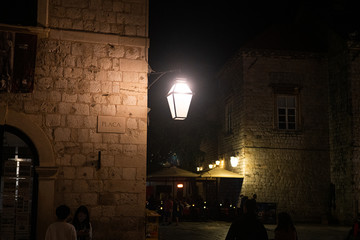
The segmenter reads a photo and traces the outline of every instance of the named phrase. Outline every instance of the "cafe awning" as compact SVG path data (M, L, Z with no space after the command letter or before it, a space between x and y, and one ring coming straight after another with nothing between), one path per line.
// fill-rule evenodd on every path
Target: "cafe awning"
M182 169L175 166L173 166L171 167L164 168L156 172L149 174L147 178L151 180L153 179L160 178L196 178L200 176L201 175Z
M218 168L214 168L206 172L204 172L201 174L201 178L243 178L243 176L241 175L225 169L217 167Z

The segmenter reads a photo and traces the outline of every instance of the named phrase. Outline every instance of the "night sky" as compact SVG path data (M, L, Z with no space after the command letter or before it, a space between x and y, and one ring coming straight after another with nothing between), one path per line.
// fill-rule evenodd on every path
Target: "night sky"
M149 64L154 72L159 72L171 70L181 70L181 75L188 78L189 85L195 94L192 101L188 117L185 121L175 121L171 119L169 108L165 97L173 82L172 79L178 74L168 74L161 78L149 91L149 108L151 108L149 115L150 124L148 130L148 161L166 161L172 154L176 153L181 165L190 170L193 166L188 162L199 157L199 142L208 130L204 126L215 127L213 121L216 108L216 87L215 76L227 59L232 56L241 45L273 23L283 21L290 21L296 13L298 6L293 4L289 5L288 1L279 2L274 5L266 4L251 0L247 0L239 2L230 1L225 4L212 1L150 0L150 21L149 36L150 40L149 59ZM155 80L157 75L149 75L149 83Z
M216 74L230 57L244 44L273 24L288 23L313 19L325 22L341 32L350 32L359 25L360 19L355 10L356 1L342 0L327 0L291 1L287 0L269 1L250 0L234 1L222 1L158 0L150 0L150 6L149 13L150 17L149 36L150 40L149 59L149 64L154 72L159 72L171 70L181 70L183 75L187 77L190 85L195 95L191 104L188 118L184 121L175 121L171 119L170 113L165 97L172 84L172 80L177 74L168 74L161 78L149 91L149 108L151 108L149 115L150 124L148 130L148 160L162 161L175 152L181 159L183 163L197 156L199 141L206 133L203 127L214 119L217 86L214 80ZM149 83L156 79L156 75L150 74Z
M228 59L244 44L273 24L297 22L302 20L316 19L329 25L340 33L346 34L360 29L360 15L357 7L359 0L252 0L230 1L178 0L149 0L149 36L150 40L149 57L149 65L153 71L158 72L173 70L181 70L181 75L188 78L189 85L195 94L192 101L188 117L185 121L173 121L166 101L166 95L172 84L172 81L177 74L165 74L149 91L149 108L148 149L148 160L164 161L175 152L183 162L190 161L199 156L199 142L206 134L209 128L216 128L216 117L217 86L215 80L215 76ZM14 24L36 25L36 8L29 6L35 6L36 0L16 0L8 1L6 7L0 8L0 22ZM156 79L157 74L149 74L149 85Z

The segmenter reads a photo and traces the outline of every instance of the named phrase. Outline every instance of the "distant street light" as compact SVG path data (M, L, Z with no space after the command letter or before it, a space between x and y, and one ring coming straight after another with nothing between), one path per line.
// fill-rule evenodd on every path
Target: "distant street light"
M185 78L177 78L175 83L170 90L167 96L167 98L172 117L175 120L185 120L187 116L191 101L193 95L191 90L187 84Z

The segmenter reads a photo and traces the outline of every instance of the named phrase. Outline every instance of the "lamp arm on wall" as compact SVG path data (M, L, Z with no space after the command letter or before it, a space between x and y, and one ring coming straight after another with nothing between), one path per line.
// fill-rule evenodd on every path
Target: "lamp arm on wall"
M158 79L159 81L161 77L168 73L178 72L176 71L178 70L168 70L170 71L161 72L157 72L153 71L149 73L148 74L148 75L155 74L159 74L159 75L152 83L148 85L148 91L157 81L158 83Z
M172 118L175 120L186 120L188 112L193 94L190 88L186 82L186 78L177 77L174 84L171 88L166 97L168 102ZM160 74L152 83L148 85L148 91L156 83L157 83L159 79L166 74L176 72L175 70L171 70L164 72L156 72L150 71L149 75L150 74ZM150 110L148 108L148 113Z

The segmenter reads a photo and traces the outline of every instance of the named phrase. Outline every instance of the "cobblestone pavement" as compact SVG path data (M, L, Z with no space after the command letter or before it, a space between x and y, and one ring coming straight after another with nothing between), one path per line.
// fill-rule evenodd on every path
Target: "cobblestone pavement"
M229 222L214 221L212 222L180 222L177 227L174 223L168 226L161 225L159 229L159 239L162 240L224 240L228 231L230 224ZM341 226L313 225L296 225L298 233L299 240L344 240L350 228ZM274 236L274 231L275 225L265 225L268 232L269 239L272 239Z

